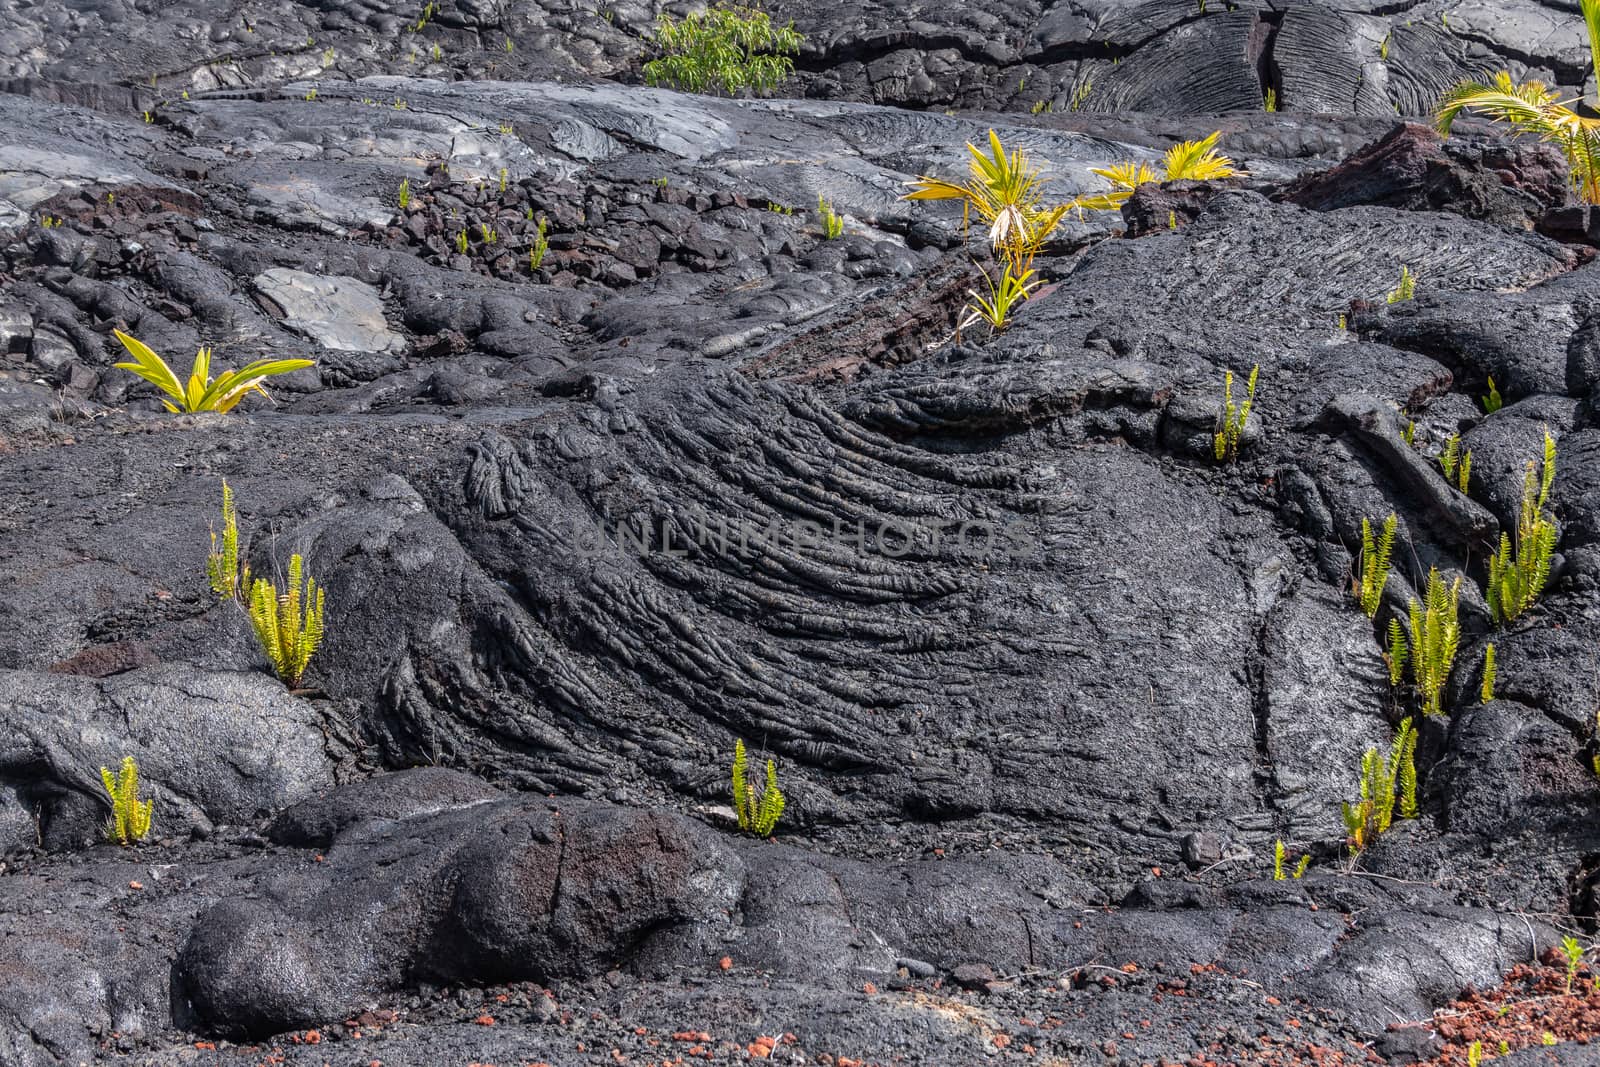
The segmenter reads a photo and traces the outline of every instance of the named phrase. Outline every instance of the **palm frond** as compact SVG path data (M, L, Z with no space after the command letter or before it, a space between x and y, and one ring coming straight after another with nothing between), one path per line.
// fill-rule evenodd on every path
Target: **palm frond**
M1210 180L1232 176L1234 172L1234 161L1216 152L1215 148L1222 131L1217 131L1207 137L1197 141L1186 141L1174 146L1167 151L1164 161L1165 180Z

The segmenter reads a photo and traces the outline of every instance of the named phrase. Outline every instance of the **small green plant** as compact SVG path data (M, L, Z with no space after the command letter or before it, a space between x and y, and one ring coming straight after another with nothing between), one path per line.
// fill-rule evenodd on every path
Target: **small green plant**
M145 124L152 124L154 120L153 113L149 110L144 110L143 115Z
M402 180L399 187L398 196L398 206L401 211L407 210L411 202L412 197L408 178Z
M1371 845L1391 826L1397 804L1401 818L1414 818L1417 814L1414 757L1416 733L1413 720L1408 718L1402 722L1386 760L1375 747L1368 748L1362 757L1360 799L1354 804L1342 804L1343 819L1353 851L1358 853Z
M1547 1047L1558 1045L1558 1040L1552 1032L1548 1031L1544 1031L1541 1036L1541 1044Z
M223 532L220 542L214 528L211 532L211 550L208 554L206 571L210 588L222 600L241 600L249 585L250 570L248 564L241 556L237 513L233 493L225 479L222 484L222 512Z
M1269 113L1274 113L1278 111L1277 95L1276 90L1272 88L1267 88L1264 97L1264 110Z
M1093 82L1091 78L1086 78L1075 87L1069 103L1069 111L1078 112L1085 107L1093 91Z
M124 756L118 773L102 766L100 770L101 780L112 804L113 813L104 826L107 840L126 846L141 841L148 835L152 822L153 800L140 801L138 768L133 756Z
M1387 648L1384 657L1389 669L1390 685L1398 688L1404 676L1404 668L1408 658L1408 650L1402 628L1398 620L1390 619Z
M1211 180L1229 177L1236 173L1233 160L1214 150L1222 132L1217 131L1204 139L1179 143L1168 150L1164 158L1162 175L1158 175L1147 163L1124 162L1107 169L1092 169L1091 172L1110 181L1114 187L1108 192L1078 196L1067 207L1076 210L1118 210L1140 185L1156 181L1193 180Z
M1031 107L1031 113L1034 115L1053 111L1053 102L1048 100L1037 100Z
M758 796L747 780L747 757L744 743L741 738L736 743L732 774L733 799L740 829L759 837L769 837L782 815L786 804L785 798L778 785L775 762L769 758L766 764L765 786Z
M1458 614L1461 577L1447 586L1435 567L1431 568L1423 604L1411 600L1409 612L1410 634L1409 655L1414 683L1421 699L1424 714L1432 716L1443 715L1442 694L1458 649L1460 634Z
M1482 1059L1482 1041L1476 1040L1471 1043L1468 1049L1468 1067L1481 1067Z
M503 135L511 135L514 131L514 127L512 123L501 122L499 125L499 132Z
M773 26L769 14L754 7L718 5L699 13L690 13L680 21L665 13L658 16L650 42L663 53L661 57L645 63L642 69L647 86L666 87L699 93L722 91L733 97L745 89L759 94L774 89L795 72L791 55L798 54L805 39L795 31L792 20L785 26Z
M315 101L317 98L317 90L314 87L304 94L304 100L309 101Z
M1508 71L1499 71L1489 82L1463 81L1442 96L1438 107L1437 126L1447 137L1456 118L1464 111L1472 111L1509 124L1517 133L1532 134L1559 147L1569 164L1570 179L1584 204L1600 204L1600 137L1587 106L1580 110L1570 105L1591 105L1581 97L1563 100L1560 94L1536 79L1516 84ZM1580 0L1579 5L1585 25L1593 71L1600 78L1600 0ZM1441 11L1442 22L1448 27L1447 14Z
M1445 447L1440 457L1441 466L1447 480L1454 484L1461 493L1466 494L1468 490L1472 465L1472 454L1470 450L1462 452L1459 434L1450 437L1446 442Z
M1336 325L1338 330L1344 332L1348 330L1348 323L1346 314L1342 313L1337 316Z
M1381 533L1375 539L1368 519L1362 518L1361 574L1355 585L1355 593L1363 611L1369 619L1375 619L1389 578L1393 543L1398 519L1393 512L1384 521Z
M499 181L499 191L502 196L506 193L508 181L508 170L505 168L500 168L498 173Z
M1492 642L1486 644L1480 691L1480 702L1486 704L1494 700L1494 686L1496 678L1495 646Z
M1416 425L1415 420L1408 420L1406 427L1401 432L1401 438L1408 446L1415 447L1415 443Z
M832 205L819 194L817 203L819 215L822 221L824 237L829 240L837 239L842 235L844 224L843 217L836 213Z
M514 53L514 45L512 40L508 36L504 40L504 51L509 55Z
M529 253L529 267L530 273L539 269L548 249L547 220L544 216L540 216L537 225L537 232L534 243Z
M1257 365L1252 368L1247 384L1244 402L1236 405L1233 394L1234 375L1231 369L1225 371L1224 386L1224 403L1220 428L1214 436L1214 456L1219 461L1226 460L1232 462L1237 460L1242 439L1252 410L1257 384L1259 369Z
M312 366L314 362L307 359L257 360L236 371L225 371L214 380L210 374L211 348L205 347L198 350L187 384L182 383L163 360L143 343L119 330L113 330L114 335L136 361L114 364L117 368L127 370L152 383L173 399L161 401L171 413L228 412L251 391L271 399L261 384L265 378Z
M1274 854L1274 879L1278 881L1286 880L1290 875L1286 875L1285 863L1287 854L1285 846L1280 838L1275 841ZM1292 871L1292 878L1297 880L1302 878L1309 865L1311 858L1309 854L1303 854Z
M469 239L464 229L457 233L455 243L458 254L463 255L467 255L469 244Z
M1415 276L1406 265L1402 265L1400 277L1397 286L1386 295L1386 302L1391 305L1413 299L1415 294Z
M1541 593L1548 579L1551 557L1558 539L1558 531L1546 508L1556 469L1556 444L1550 433L1545 432L1542 464L1536 472L1536 463L1530 460L1526 467L1514 548L1509 534L1502 533L1498 550L1489 558L1487 599L1492 619L1502 624L1520 616Z
M1497 387L1493 377L1489 376L1487 381L1489 392L1482 399L1486 414L1492 414L1501 409L1504 403L1503 398Z
M1178 226L1176 218L1175 211L1169 209L1168 226L1169 230L1176 230Z
M332 66L336 57L336 53L335 49L331 47L326 47L322 54L322 67L326 69Z
M311 577L303 577L303 558L295 553L290 559L286 590L281 595L272 582L259 577L252 584L249 611L252 625L263 651L279 677L291 689L298 688L310 659L320 645L324 635L324 592Z
M1579 971L1582 965L1585 951L1581 943L1575 938L1571 936L1564 936L1561 948L1566 961L1565 992L1571 994Z
M988 324L993 332L1005 329L1014 313L1040 283L1032 269L1026 269L1020 277L1014 274L1011 264L1005 264L1000 283L997 287L987 274L982 275L990 293L987 298L972 289L968 290L971 301L967 307L967 315L960 323L962 329L981 322Z
M1380 42L1379 49L1380 60L1386 62L1389 56L1390 46L1392 38L1392 30L1387 32Z
M481 241L485 244L491 244L497 242L497 233L486 223L479 223L480 235Z

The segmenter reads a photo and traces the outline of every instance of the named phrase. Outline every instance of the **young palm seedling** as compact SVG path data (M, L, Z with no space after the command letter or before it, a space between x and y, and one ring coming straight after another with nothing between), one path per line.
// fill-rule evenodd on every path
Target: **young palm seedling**
M143 343L115 329L114 334L136 361L114 364L117 368L127 370L154 384L173 399L161 401L171 413L228 412L252 391L270 399L261 383L269 377L315 365L308 359L257 360L236 371L225 371L213 380L210 371L211 348L203 347L197 352L187 384L183 383L157 354Z
M1221 427L1214 436L1214 455L1217 460L1237 461L1240 446L1252 409L1258 379L1259 365L1253 367L1249 377L1244 402L1236 405L1233 395L1233 371L1225 370L1224 389L1224 407L1222 413Z
M1408 718L1401 723L1387 759L1380 757L1377 747L1368 748L1362 757L1360 791L1360 799L1354 804L1342 804L1343 820L1354 852L1358 853L1371 845L1391 826L1397 807L1401 818L1414 818L1417 813L1414 755L1416 742L1416 732L1413 720Z
M1160 175L1147 164L1131 162L1121 163L1107 169L1096 169L1091 172L1112 182L1113 189L1105 193L1083 195L1070 202L1067 208L1078 210L1118 210L1140 185L1157 181L1194 180L1212 180L1235 176L1234 161L1214 150L1222 132L1218 131L1199 141L1185 141L1170 148L1165 155Z
M1537 79L1516 84L1508 71L1500 71L1489 82L1463 81L1444 94L1438 108L1437 125L1447 137L1455 120L1465 110L1508 123L1518 133L1531 134L1556 145L1566 157L1572 182L1583 203L1600 204L1600 119L1581 113L1570 105L1593 102L1576 99L1560 100L1558 94ZM1578 0L1585 25L1593 70L1600 79L1600 0Z
M263 651L279 677L291 689L298 688L310 659L321 643L324 633L324 593L313 578L305 577L302 598L303 558L295 553L290 559L286 591L280 594L272 582L258 577L252 585L249 610L252 625Z
M1558 529L1545 510L1555 474L1556 450L1555 440L1546 432L1542 466L1537 473L1534 461L1527 463L1514 547L1510 535L1502 533L1498 551L1490 555L1487 598L1491 616L1497 623L1506 623L1520 616L1541 593L1548 579L1551 557L1558 538Z
M974 291L967 321L986 321L996 330L1008 324L1010 312L1026 300L1034 287L1032 262L1066 213L1066 206L1042 207L1040 171L1030 165L1021 149L1007 153L994 130L990 130L988 154L968 143L970 176L964 185L924 176L912 181L913 190L901 198L908 200L961 200L965 228L974 212L987 227L988 242L1001 264L999 283L987 278L990 297L987 302Z
M1375 619L1389 578L1392 549L1397 523L1397 516L1392 512L1384 521L1381 534L1374 538L1369 520L1363 517L1362 531L1361 573L1354 590L1363 611L1369 619Z
M747 758L744 742L740 738L736 743L732 775L733 799L740 829L761 838L769 837L783 813L786 802L778 784L775 762L769 758L766 764L765 786L758 795L747 780Z
M142 840L148 835L152 821L153 801L139 799L139 780L137 764L132 756L124 756L118 773L102 766L100 772L103 785L112 803L113 813L105 825L105 834L108 840L125 846Z

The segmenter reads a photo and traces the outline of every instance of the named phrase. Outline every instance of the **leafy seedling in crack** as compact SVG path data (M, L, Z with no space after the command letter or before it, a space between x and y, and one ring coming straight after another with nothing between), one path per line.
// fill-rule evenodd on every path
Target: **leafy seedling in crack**
M1286 874L1286 866L1287 850L1282 840L1275 840L1274 852L1274 879L1279 882L1291 876ZM1300 880L1309 866L1312 857L1308 854L1303 854L1292 871L1292 879Z
M542 263L548 249L549 242L547 232L548 226L547 219L541 215L538 220L536 237L529 253L529 269L530 273L537 271Z
M1502 533L1498 549L1489 558L1487 599L1492 619L1501 624L1514 620L1530 607L1543 590L1549 575L1551 557L1559 536L1558 529L1546 510L1556 470L1556 443L1546 431L1542 463L1537 469L1534 461L1529 461L1526 467L1514 546L1509 534Z
M398 206L401 211L405 211L409 206L411 202L411 192L408 178L402 180L399 187L398 196Z
M842 235L844 226L843 217L836 213L831 203L827 201L819 194L817 203L819 215L823 225L823 234L825 239L832 240L837 239Z
M1381 533L1375 539L1368 519L1362 519L1361 573L1354 590L1363 611L1370 620L1375 618L1389 579L1392 550L1398 517L1392 512L1384 521Z
M967 308L967 314L960 324L963 329L980 322L986 323L994 331L1003 330L1009 323L1014 312L1040 283L1032 269L1028 269L1020 278L1014 275L1011 266L1006 264L998 287L985 273L982 277L988 288L987 298L973 289L968 290L971 300Z
M1409 718L1402 722L1387 758L1381 757L1376 747L1369 747L1363 755L1361 767L1360 798L1355 804L1342 804L1343 820L1354 852L1358 853L1369 847L1391 826L1397 807L1401 818L1414 818L1417 813L1414 756L1416 740L1414 721Z
M1570 995L1583 962L1585 951L1580 942L1572 936L1564 936L1562 943L1562 951L1566 961L1565 992Z
M1557 92L1537 79L1516 83L1508 71L1501 70L1488 83L1472 80L1462 81L1445 93L1438 104L1437 127L1447 137L1457 116L1468 111L1508 123L1515 132L1537 136L1541 140L1555 144L1567 159L1571 182L1584 204L1600 204L1600 120L1569 105L1594 103L1577 99L1562 100ZM1579 0L1594 73L1600 79L1600 0Z
M105 825L105 834L108 840L125 846L142 841L148 834L152 823L153 800L139 800L139 776L136 762L132 756L124 756L118 773L102 766L100 772L102 783L112 803L113 813Z
M741 738L736 743L732 774L733 799L740 830L763 838L770 837L786 806L785 796L779 788L774 760L769 758L766 763L765 786L758 795L747 779L747 759L745 746Z
M281 595L273 583L258 577L252 585L249 608L250 619L260 646L279 677L290 689L297 689L310 660L324 637L324 592L311 577L303 577L303 558L295 553L290 559L286 589Z
M1489 393L1481 398L1486 414L1493 414L1502 408L1504 404L1503 398L1492 376L1488 376L1487 382Z
M1494 689L1496 677L1495 645L1491 642L1486 644L1484 661L1480 686L1480 702L1486 704L1494 700Z
M236 371L225 371L213 380L210 371L211 348L203 347L197 352L187 383L181 382L160 356L143 343L119 330L113 330L114 335L136 361L114 364L117 368L127 370L154 384L173 399L161 401L171 413L228 412L252 391L271 400L261 383L268 377L286 373L315 365L310 359L257 360Z
M1245 398L1242 404L1236 404L1233 395L1234 376L1231 369L1225 371L1224 386L1224 405L1221 417L1221 426L1214 436L1214 454L1217 461L1237 461L1241 443L1253 406L1258 378L1259 364L1252 367L1247 385Z

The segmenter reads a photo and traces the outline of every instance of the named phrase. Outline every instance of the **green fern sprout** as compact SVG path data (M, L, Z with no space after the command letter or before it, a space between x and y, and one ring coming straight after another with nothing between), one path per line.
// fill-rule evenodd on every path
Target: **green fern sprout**
M1362 519L1362 539L1361 574L1355 591L1363 611L1369 619L1375 619L1389 578L1392 549L1397 523L1397 516L1392 512L1384 521L1381 534L1375 539L1368 519Z
M152 822L153 800L140 801L139 796L139 780L137 764L133 756L124 756L117 774L102 765L100 772L103 785L112 803L113 813L104 826L107 839L124 846L141 841L148 835Z
M1390 683L1392 687L1398 687L1404 677L1404 668L1408 658L1408 649L1399 620L1391 619L1388 630L1388 646L1385 659L1389 669Z
M1482 1059L1482 1044L1481 1040L1475 1040L1470 1045L1468 1051L1468 1067L1481 1067Z
M1274 880L1281 881L1291 877L1296 880L1301 879L1309 866L1311 858L1309 854L1302 855L1293 869L1291 874L1286 875L1285 863L1287 851L1281 839L1275 841L1274 854Z
M822 221L824 237L829 240L837 239L843 234L844 218L836 213L832 204L827 201L819 194L817 203L819 215Z
M1414 818L1417 812L1414 758L1416 733L1413 721L1408 718L1401 724L1387 759L1380 757L1377 747L1368 748L1362 758L1359 802L1342 804L1343 820L1354 852L1358 853L1368 847L1391 826L1398 801L1401 818Z
M537 271L542 263L548 249L547 220L544 216L540 216L537 225L537 234L533 245L529 253L529 269L530 273Z
M1214 436L1214 456L1219 461L1237 461L1240 445L1253 405L1258 380L1259 364L1252 368L1246 390L1246 396L1242 405L1236 405L1233 396L1233 373L1230 369L1225 372L1224 387L1224 406L1222 414L1221 427Z
M500 168L498 173L499 181L499 191L502 196L506 193L508 181L508 172L507 168Z
M1069 103L1069 111L1076 112L1081 111L1087 103L1093 91L1093 82L1091 78L1086 78L1076 86Z
M1379 48L1380 59L1384 62L1388 60L1392 35L1392 30L1385 34L1384 38L1381 40Z
M1036 115L1053 111L1053 102L1048 100L1039 100L1034 102L1031 108L1031 114Z
M1447 480L1454 484L1458 490L1464 494L1468 492L1470 473L1472 465L1472 454L1469 449L1463 453L1460 447L1461 443L1459 435L1452 435L1447 441L1440 458L1441 466Z
M303 558L295 553L289 562L287 590L281 595L271 581L258 578L252 585L249 614L259 643L278 676L291 689L298 688L309 661L324 637L324 593L313 578L305 578L302 610Z
M1503 398L1492 376L1488 376L1487 382L1489 391L1482 399L1486 414L1492 414L1501 409L1504 403Z
M783 813L786 803L785 798L778 785L775 761L767 759L765 785L758 797L747 780L747 760L744 742L736 739L735 756L732 771L733 798L740 829L759 837L769 837Z
M1491 553L1489 565L1488 605L1493 619L1501 625L1520 616L1542 592L1549 576L1550 560L1558 539L1556 524L1547 516L1546 508L1556 469L1556 443L1546 431L1542 465L1538 470L1532 460L1526 466L1514 549L1509 535L1502 533L1498 552Z
M514 53L514 45L512 40L507 36L504 41L504 50L509 55Z
M442 47L437 43L432 45L430 52L430 57L436 62L442 59Z
M1585 952L1584 948L1578 940L1571 936L1564 936L1562 943L1562 950L1566 960L1565 993L1571 994L1578 972L1581 967Z
M324 49L322 56L322 67L326 69L332 66L335 60L337 53L333 47L328 47Z
M1493 643L1488 643L1486 647L1480 687L1480 702L1486 704L1494 700L1494 687L1496 676L1495 647Z
M398 196L398 206L401 211L407 210L411 202L411 191L408 178L402 180L399 187Z
M643 75L648 86L673 88L698 93L722 91L731 96L748 89L756 93L769 92L795 73L792 55L798 54L804 41L791 20L786 26L774 26L767 12L748 6L714 6L701 13L690 13L680 21L665 13L658 15L651 41L664 55L643 65Z
M480 223L479 227L481 240L485 244L491 244L497 242L497 233L486 223Z
M1410 655L1413 679L1421 698L1424 715L1443 715L1442 692L1456 656L1460 635L1458 616L1460 576L1448 587L1434 567L1430 572L1424 603L1413 600L1410 605Z
M1408 446L1415 447L1415 443L1416 425L1415 420L1409 420L1405 429L1401 431L1401 435L1402 439Z
M249 587L250 569L247 562L241 559L237 514L232 490L225 479L222 484L222 510L223 532L220 545L215 530L210 531L212 548L207 558L207 574L210 588L220 599L242 601L244 593Z
M1272 88L1268 88L1265 92L1263 104L1265 112L1270 113L1276 113L1278 109L1277 95L1276 90Z
M1413 299L1415 294L1415 276L1406 265L1402 265L1401 273L1397 287L1389 292L1386 297L1387 302L1391 305Z
M466 232L463 230L458 232L455 241L458 254L467 255L469 241Z
M1169 210L1168 225L1169 231L1175 231L1178 227L1175 210Z

